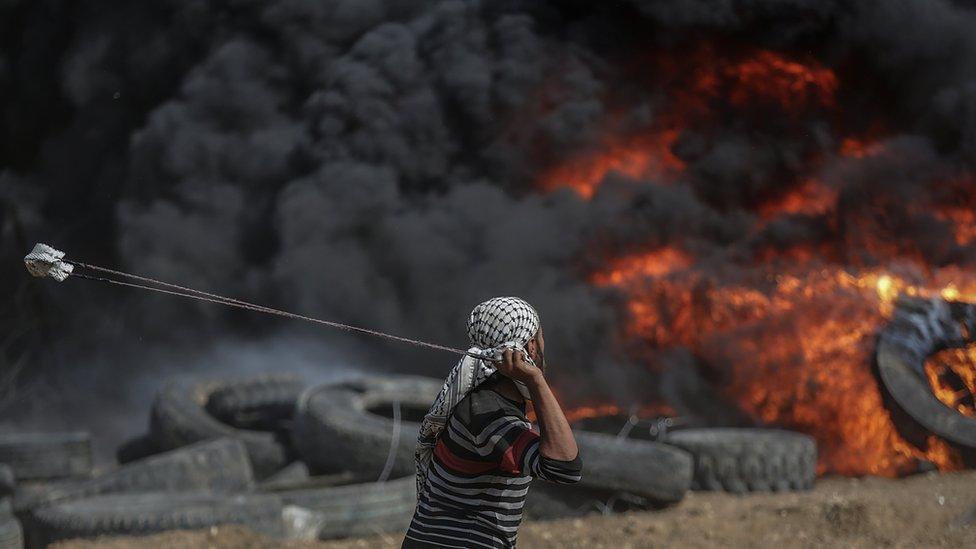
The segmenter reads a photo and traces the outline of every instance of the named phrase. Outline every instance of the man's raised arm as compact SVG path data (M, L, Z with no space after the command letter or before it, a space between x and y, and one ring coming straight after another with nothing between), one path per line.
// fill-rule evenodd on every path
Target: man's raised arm
M575 438L568 422L544 376L540 369L524 361L521 352L506 350L503 354L503 359L498 368L503 375L522 382L528 387L539 424L541 437L539 451L542 456L550 459L562 461L573 461L579 453Z

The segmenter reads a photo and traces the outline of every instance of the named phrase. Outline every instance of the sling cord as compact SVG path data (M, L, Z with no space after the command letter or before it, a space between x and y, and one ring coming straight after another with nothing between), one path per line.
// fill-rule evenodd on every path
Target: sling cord
M259 312L310 322L343 330L365 334L422 347L485 360L485 356L463 350L389 334L374 330L306 316L227 297L120 271L72 260L64 259L63 261L74 266L163 287L157 287L100 276L95 276L74 272L69 276L145 290Z

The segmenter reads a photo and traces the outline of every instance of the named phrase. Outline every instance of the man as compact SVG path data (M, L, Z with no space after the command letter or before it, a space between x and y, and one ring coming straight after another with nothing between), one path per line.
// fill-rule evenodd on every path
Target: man
M537 311L520 298L500 297L479 304L472 312L467 326L473 354L493 353L500 361L481 360L467 356L455 366L423 422L417 448L418 503L402 548L432 547L514 547L529 483L536 477L559 483L574 483L581 479L581 461L574 435L545 378L544 338ZM525 415L525 399L531 399L538 419L539 433L533 431Z

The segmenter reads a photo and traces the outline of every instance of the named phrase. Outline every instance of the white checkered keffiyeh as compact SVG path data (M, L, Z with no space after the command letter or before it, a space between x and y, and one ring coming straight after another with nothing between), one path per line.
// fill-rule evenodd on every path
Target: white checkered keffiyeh
M531 361L523 347L538 333L540 325L539 315L531 305L518 297L496 297L479 304L472 310L468 323L468 335L473 347L468 350L478 354L499 354L505 348L510 347L522 351L526 360ZM416 450L417 486L418 497L423 494L426 485L427 473L436 442L447 421L457 404L474 389L495 373L496 369L490 362L465 355L450 372L442 388L422 422ZM527 389L520 383L516 383L521 393L528 399Z

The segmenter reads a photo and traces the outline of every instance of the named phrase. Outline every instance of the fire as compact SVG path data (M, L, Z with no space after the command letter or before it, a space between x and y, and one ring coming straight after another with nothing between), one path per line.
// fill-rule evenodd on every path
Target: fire
M854 137L847 137L842 140L839 150L840 155L849 158L863 158L878 154L883 151L883 146L875 141L865 140Z
M643 130L620 135L613 131L613 125L605 131L606 138L588 153L577 155L543 173L539 179L538 187L547 190L568 186L587 199L591 198L608 174L617 173L631 179L641 179L667 183L676 180L685 170L686 164L674 151L674 147L685 130L701 121L715 117L716 103L726 103L739 109L755 104L776 103L788 113L807 108L825 108L833 105L838 83L833 71L814 62L800 63L775 52L763 50L751 57L739 60L723 58L715 54L712 48L705 46L690 55L692 62L677 64L671 59L657 59L650 62L651 66L642 68L659 74L663 80L669 81L669 103L656 120ZM688 66L696 68L687 75Z
M667 180L684 169L684 162L671 152L671 148L678 136L678 131L671 129L665 129L618 142L604 143L599 149L600 153L571 159L566 163L557 166L541 177L540 187L548 190L560 187L569 187L586 199L590 199L602 181L610 173L617 173L632 179L645 179Z
M809 179L791 189L788 193L776 200L771 200L760 205L757 212L760 218L765 221L781 215L821 215L836 208L837 194L836 190L828 187L820 181L813 179Z
M662 403L637 406L626 408L613 404L606 404L571 406L565 407L564 413L569 423L575 423L587 419L611 416L635 416L639 418L646 418L675 415L674 409ZM537 418L535 412L531 407L527 411L526 416L531 422L535 422Z
M759 98L779 103L783 109L789 112L798 110L813 102L826 106L833 105L835 93L838 87L838 81L833 71L812 63L803 64L789 59L773 51L760 51L756 55L725 68L721 75L733 81L728 97L732 104L738 106L746 105ZM715 76L709 75L709 79Z
M936 212L936 217L950 223L953 228L953 233L956 243L961 246L966 246L976 241L976 212L971 206L965 205L956 205L952 206L945 206Z
M874 340L898 295L965 295L959 288L927 289L880 270L856 273L835 269L826 269L802 274L776 274L769 286L727 285L699 274L684 275L677 280L636 284L621 279L621 287L629 296L630 334L647 342L649 349L665 349L676 346L687 346L727 375L724 395L761 424L781 426L812 434L820 443L820 473L898 475L914 470L916 460L927 460L946 470L960 468L959 458L943 441L933 438L925 448L915 448L901 438L884 406L881 391L871 369ZM976 285L969 285L965 296L974 295Z
M976 347L971 346L966 348L956 348L943 350L930 357L925 363L925 372L933 392L941 402L967 416L976 417L976 403L973 398L976 393Z
M626 257L616 261L614 266L607 272L597 273L593 279L593 283L599 286L618 285L626 281L648 277L661 277L676 271L686 269L692 264L693 260L691 256L680 250L672 247L666 247L658 250L641 255Z
M590 418L618 415L622 413L620 407L615 405L599 405L595 406L583 406L566 409L566 418L571 423ZM532 419L534 422L534 416Z
M898 476L916 470L921 459L948 471L962 467L960 455L944 441L932 435L920 446L908 442L899 433L885 405L882 390L872 367L876 334L891 315L898 295L936 296L951 300L976 301L976 276L949 264L927 264L927 256L955 257L952 247L976 244L976 194L968 173L940 183L936 203L913 204L898 195L842 197L843 183L828 184L819 177L825 161L875 162L886 153L881 122L871 121L855 134L838 122L835 139L818 140L808 149L796 149L783 185L760 189L728 207L741 209L753 221L746 240L730 244L730 254L714 250L699 258L680 240L612 258L589 276L590 283L623 296L627 318L624 336L640 344L639 359L651 369L666 367L668 353L677 347L690 351L724 396L759 424L794 429L816 437L820 450L819 473ZM639 69L654 73L654 85L664 93L665 104L645 128L619 130L619 124L609 123L600 144L542 172L538 186L545 191L567 186L590 200L609 174L675 186L695 183L696 173L687 173L692 157L680 153L686 135L706 136L717 127L749 127L757 119L781 132L808 132L810 121L845 120L836 100L840 84L833 70L818 63L764 50L726 54L706 46L680 56L653 56ZM934 393L947 404L967 414L976 414L971 394L976 388L975 350L947 352L926 367ZM917 219L955 240L939 250L919 249L924 245L887 236ZM620 414L620 408L606 404L573 408L575 418ZM780 221L794 222L790 228L816 227L801 238L764 238L778 230Z

